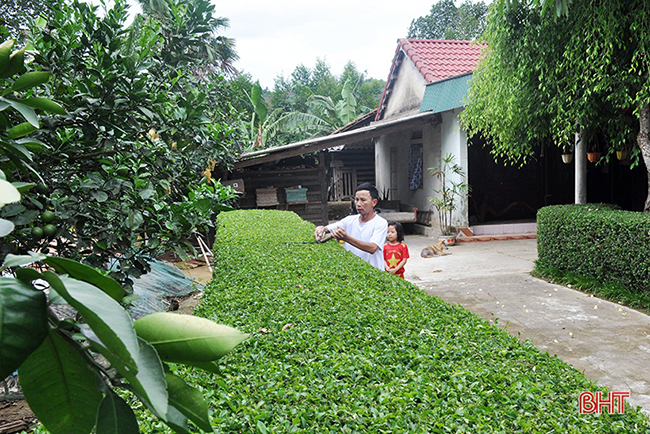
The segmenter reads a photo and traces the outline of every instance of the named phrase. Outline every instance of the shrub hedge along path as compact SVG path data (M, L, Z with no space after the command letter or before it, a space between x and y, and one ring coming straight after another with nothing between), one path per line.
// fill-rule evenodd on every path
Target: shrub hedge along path
M644 414L627 406L623 414L579 414L578 397L581 392L602 390L566 363L515 338L465 310L428 295L409 282L379 271L348 253L338 243L300 244L313 238L313 225L286 211L245 210L219 214L215 247L214 280L209 284L195 314L226 324L253 335L222 360L220 376L197 370L185 372L210 400L212 425L218 433L650 433L650 422Z

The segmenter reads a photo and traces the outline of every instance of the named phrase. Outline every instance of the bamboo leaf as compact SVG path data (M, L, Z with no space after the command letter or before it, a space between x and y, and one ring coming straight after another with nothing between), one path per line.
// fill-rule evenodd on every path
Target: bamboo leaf
M134 327L138 336L150 343L156 350L163 361L182 363L205 363L213 361L223 356L229 352L238 344L250 336L231 327L215 323L209 320L189 315L183 315L164 312L159 312L147 315L135 321Z
M135 434L139 433L138 423L134 413L130 406L120 397L113 393L109 393L102 399L97 416L96 434Z
M44 262L54 268L59 274L67 274L71 277L91 284L102 290L112 298L118 302L125 296L125 291L118 282L111 278L103 275L98 271L91 267L69 259L58 257L47 257Z
M54 331L50 331L43 343L22 365L19 370L19 378L22 389L31 409L49 432L53 434L85 434L90 433L95 424L97 411L101 400L101 393L95 388L95 376L78 350L60 336Z
M21 281L13 278L0 278L0 378L4 379L18 368L32 352L38 348L47 334L46 297L44 293Z

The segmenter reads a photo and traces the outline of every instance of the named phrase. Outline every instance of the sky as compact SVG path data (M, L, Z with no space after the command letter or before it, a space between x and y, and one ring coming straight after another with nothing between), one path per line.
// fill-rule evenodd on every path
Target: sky
M250 73L254 79L259 79L262 87L272 88L276 77L280 75L288 78L299 63L313 69L318 58L325 60L334 75L340 75L347 61L353 61L360 72L366 72L368 77L386 80L397 45L397 39L406 37L412 19L429 13L434 0L376 0L372 1L354 0L328 0L321 2L302 0L249 0L231 1L215 0L216 14L230 18L230 27L223 35L234 38L240 59L234 66L240 70Z
M216 15L229 18L231 26L221 34L236 40L236 49L240 58L234 65L241 72L247 72L265 88L273 89L275 77L282 76L288 78L299 64L313 69L318 58L323 59L330 67L331 74L340 75L348 61L353 61L360 72L366 72L366 78L387 79L399 38L405 38L412 20L429 14L431 7L438 0L326 0L322 2L307 0L214 0ZM455 0L456 6L460 5L461 1ZM132 7L132 12L139 10Z

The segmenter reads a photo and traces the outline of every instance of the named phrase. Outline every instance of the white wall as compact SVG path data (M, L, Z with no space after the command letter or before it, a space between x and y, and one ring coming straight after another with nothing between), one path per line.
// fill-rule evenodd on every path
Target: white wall
M398 72L397 78L391 90L383 115L382 120L401 117L419 112L426 86L426 82L408 56L405 56Z
M430 204L428 200L433 194L432 189L438 187L436 179L429 174L428 168L436 166L438 162L437 158L440 153L440 125L427 124L421 127L413 128L407 128L399 132L379 137L375 143L376 181L379 191L388 191L390 187L391 153L391 147L397 147L397 197L389 198L395 200L399 199L403 203L412 205L423 211L430 211ZM422 131L423 157L423 165L422 188L410 191L408 175L409 163L408 159L412 133L418 130Z
M441 157L449 153L453 154L455 158L455 162L461 165L465 174L464 182L467 182L468 166L467 132L460 125L460 120L458 116L462 110L461 108L442 112L441 137ZM469 226L469 217L468 198L464 197L458 202L458 206L452 217L452 225L458 227L465 227ZM458 182L462 181L460 177L453 175L449 179Z
M439 165L439 157L451 152L456 157L455 161L461 165L466 174L468 169L467 156L467 138L466 131L460 127L458 115L462 108L442 113L442 124L430 124L417 128L423 131L423 188L413 191L409 189L408 170L408 160L412 134L415 128L406 128L402 131L382 136L375 140L375 157L376 185L380 192L389 191L391 174L391 148L396 147L398 172L397 181L397 197L390 197L390 199L415 206L422 211L432 210L428 198L434 195L432 189L439 189L439 181L430 175L428 168ZM382 120L394 119L418 113L423 99L426 83L409 58L405 56L387 103ZM453 226L465 227L469 225L467 198L463 198L454 214ZM437 215L433 215L431 223L435 226L438 224Z

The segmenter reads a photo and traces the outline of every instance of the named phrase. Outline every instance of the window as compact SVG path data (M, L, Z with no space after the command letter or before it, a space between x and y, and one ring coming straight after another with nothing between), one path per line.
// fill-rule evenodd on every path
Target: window
M409 186L410 190L415 190L423 188L422 183L423 161L422 131L417 131L412 134L410 142L409 157Z

